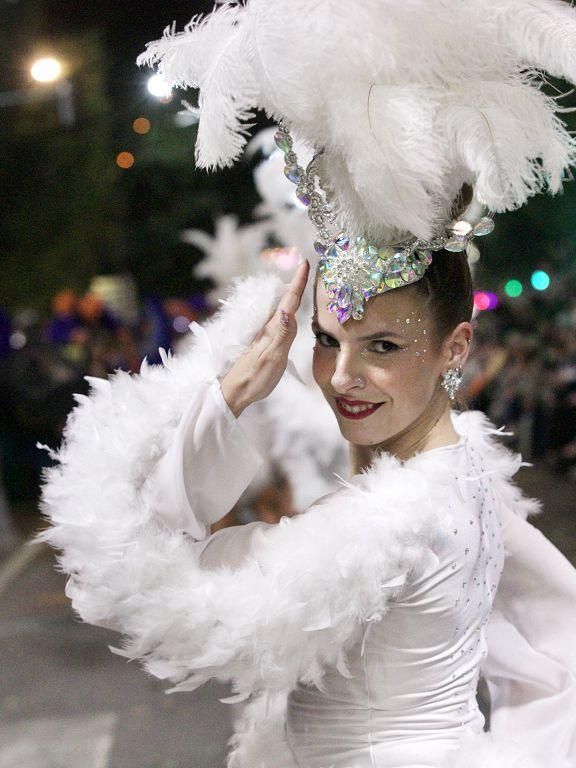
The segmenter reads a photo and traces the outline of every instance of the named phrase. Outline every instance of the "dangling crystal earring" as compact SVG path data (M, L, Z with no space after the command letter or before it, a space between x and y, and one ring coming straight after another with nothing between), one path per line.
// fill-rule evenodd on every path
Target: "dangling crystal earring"
M457 368L448 370L441 375L441 384L448 394L449 398L451 401L455 400L456 393L462 383L463 375L463 370L460 364Z

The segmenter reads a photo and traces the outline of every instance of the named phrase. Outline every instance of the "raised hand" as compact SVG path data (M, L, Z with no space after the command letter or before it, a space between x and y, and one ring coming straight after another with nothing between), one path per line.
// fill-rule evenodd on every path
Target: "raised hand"
M256 337L221 381L221 390L230 409L236 417L249 405L268 396L274 389L280 380L286 368L289 351L296 335L297 327L295 314L299 307L309 272L309 263L305 260L297 269L275 312Z

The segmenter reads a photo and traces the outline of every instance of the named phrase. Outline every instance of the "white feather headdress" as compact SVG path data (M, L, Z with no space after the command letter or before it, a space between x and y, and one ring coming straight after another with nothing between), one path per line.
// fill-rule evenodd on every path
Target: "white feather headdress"
M180 35L171 28L140 57L140 63L157 63L162 76L173 85L200 88L200 123L196 151L198 165L209 168L232 164L242 152L254 108L288 124L295 134L323 151L322 172L337 201L339 218L351 230L383 243L402 233L430 240L447 221L455 198L465 183L473 186L479 199L494 212L516 209L541 190L559 191L566 170L576 161L575 143L560 119L556 101L541 91L545 72L576 83L576 10L560 0L365 0L246 0L245 4L224 1L208 18L194 19Z

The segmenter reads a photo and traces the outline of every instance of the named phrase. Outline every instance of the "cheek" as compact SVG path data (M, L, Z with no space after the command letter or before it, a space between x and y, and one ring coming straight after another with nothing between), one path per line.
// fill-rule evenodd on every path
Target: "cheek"
M405 375L405 386L406 396L421 403L427 403L430 399L435 389L437 378L436 370L432 356L425 356L415 357L412 352L410 363L406 366Z
M390 361L383 365L375 365L370 367L369 377L373 385L381 391L392 395L396 401L412 401L419 403L428 401L433 390L436 376L427 360L420 356L416 357L412 349L407 349L406 351L399 353L394 361Z
M326 389L330 382L334 373L335 367L335 358L334 354L327 350L320 347L316 346L313 351L312 368L313 376L318 386L322 389Z

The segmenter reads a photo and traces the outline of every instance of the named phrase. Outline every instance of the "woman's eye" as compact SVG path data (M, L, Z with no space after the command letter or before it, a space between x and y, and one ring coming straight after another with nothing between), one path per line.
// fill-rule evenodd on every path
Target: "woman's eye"
M339 345L336 339L323 332L317 332L313 335L315 335L316 341L320 346L327 347L338 347Z
M369 349L379 354L386 354L400 349L400 347L394 343L390 341L380 340L376 340L370 345Z

